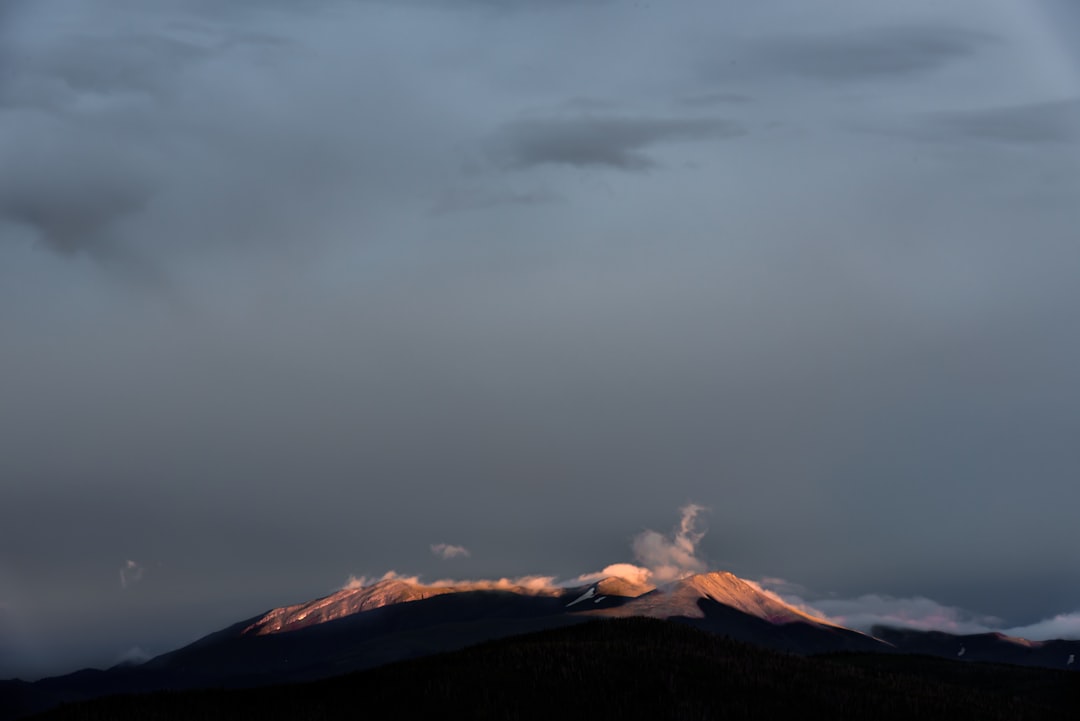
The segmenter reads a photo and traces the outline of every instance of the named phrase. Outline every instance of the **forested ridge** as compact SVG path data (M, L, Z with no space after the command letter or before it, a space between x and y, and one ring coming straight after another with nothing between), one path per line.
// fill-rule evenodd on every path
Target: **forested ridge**
M816 719L936 719L994 721L1054 718L1080 708L1080 673L950 661L935 658L893 655L836 655L807 658L765 650L668 621L632 618L601 621L490 642L459 651L408 661L316 682L249 689L217 689L116 696L63 706L33 718L45 721L216 719L341 719L390 713L414 719L429 714L478 719L627 718L672 719L724 718L728 720L778 718L795 713L800 721Z

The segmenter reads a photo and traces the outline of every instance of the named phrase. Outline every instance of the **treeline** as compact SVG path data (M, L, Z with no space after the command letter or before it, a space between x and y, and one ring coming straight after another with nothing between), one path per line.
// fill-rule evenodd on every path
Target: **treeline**
M292 719L415 718L432 714L453 718L492 719L723 719L732 721L794 717L800 720L829 719L1018 721L1066 717L1080 708L1076 685L1080 674L1023 668L984 666L917 657L863 656L800 657L763 650L668 621L633 618L602 621L491 642L460 651L409 661L318 682L240 690L206 690L117 696L64 706L34 718L43 721L170 721L184 719Z

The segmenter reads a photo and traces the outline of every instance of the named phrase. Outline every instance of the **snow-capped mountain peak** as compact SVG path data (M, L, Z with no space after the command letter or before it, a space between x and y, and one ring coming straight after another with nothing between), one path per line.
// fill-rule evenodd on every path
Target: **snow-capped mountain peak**
M615 608L602 611L605 615L628 616L647 616L661 618L679 617L702 618L704 614L699 603L703 599L716 602L777 625L798 622L834 625L825 619L813 615L789 604L753 583L740 578L729 572L711 572L690 576L673 582Z
M390 605L420 600L455 591L449 586L429 586L411 582L405 579L389 578L377 582L371 585L354 588L346 588L327 596L307 602L275 609L270 611L246 628L242 634L261 635L290 631L322 623L346 616Z
M467 591L500 591L526 596L567 597L563 607L569 612L596 612L604 615L702 618L703 613L700 603L702 599L719 603L777 625L800 622L834 625L827 621L788 604L755 584L727 572L713 572L690 576L658 588L617 576L606 577L586 586L572 588L502 579L498 581L449 581L426 585L413 578L389 577L368 585L346 588L316 600L271 610L246 627L242 635L264 635L292 631L387 606L424 600L436 596ZM608 601L602 609L594 607L602 600Z

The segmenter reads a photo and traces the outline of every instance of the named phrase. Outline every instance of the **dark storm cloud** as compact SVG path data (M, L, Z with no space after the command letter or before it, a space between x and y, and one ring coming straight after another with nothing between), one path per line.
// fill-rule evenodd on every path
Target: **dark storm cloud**
M1080 138L1080 99L1027 104L951 113L938 115L931 124L942 134L948 137L964 136L975 139L1008 143L1060 144L1073 142Z
M89 36L71 36L62 48L21 70L30 76L26 78L53 89L76 93L112 94L135 91L146 93L155 93L161 90L163 83L182 71L184 65L205 56L207 49L178 38L146 33L142 34ZM8 106L17 105L21 97L7 97Z
M751 62L764 69L827 81L852 81L897 78L927 73L973 55L993 40L990 36L972 31L931 26L911 26L850 30L838 33L780 37L756 43L750 55Z
M9 13L8 24L42 22L51 32L31 39L13 38L0 75L0 108L34 107L61 113L85 113L79 102L92 98L98 110L118 97L143 95L159 100L167 97L187 70L194 64L243 45L255 46L284 43L280 36L248 31L229 22L197 22L188 14L197 2L167 2L159 19L148 14L144 8L125 6L123 0L102 0L98 4L99 13L76 23L60 12L55 17L49 13L78 8L60 3L18 4ZM131 22L123 25L94 22L110 12L130 12ZM220 11L222 19L230 19L241 4Z
M627 541L692 499L713 509L699 555L744 576L784 575L831 598L919 599L1027 625L1075 609L1077 545L1062 542L1075 524L1080 341L1071 333L1078 299L1074 155L1059 150L1069 109L1037 106L1076 95L1074 67L1061 66L1015 3L921 0L889 4L850 0L748 2L678 0L673 4L318 0L0 0L0 540L0 606L51 671L110 661L134 645L156 654L271 606L304 601L335 588L347 574L439 573L429 542L452 542L473 552L454 561L468 577L576 574L628 559ZM137 259L159 268L189 303L167 303L117 281L113 269ZM148 571L124 592L116 572L130 558ZM855 134L853 126L905 131ZM660 166L680 172L620 172Z
M30 228L38 242L59 254L80 254L128 266L150 268L125 241L121 227L150 203L164 175L155 143L164 134L151 129L166 124L159 96L167 92L185 66L207 55L200 47L163 35L74 33L59 39L46 36L37 47L28 47L9 53L4 82L0 84L0 105L5 111L0 121L0 219Z
M3 167L0 171L0 218L32 228L43 245L61 254L85 253L100 258L112 257L125 252L115 236L116 227L126 218L144 207L153 194L153 185L144 170L137 167L124 148L109 138L86 137L80 129L46 119L26 117L26 123L36 126L0 144Z
M0 99L0 221L28 228L41 246L65 255L83 254L149 280L178 256L195 248L299 249L317 244L312 229L344 195L359 194L363 179L357 163L367 137L340 110L357 108L352 99L318 91L320 83L333 84L325 72L306 79L273 77L274 68L288 67L301 75L318 63L310 40L300 53L274 30L278 17L259 2L198 15L199 2L173 2L159 9L102 1L98 10L74 23L62 11L87 10L86 6L45 3L9 15L34 31L8 45ZM108 23L109 12L125 12L125 24ZM376 171L367 176L385 182L393 173ZM381 115L363 107L365 120ZM305 93L318 108L298 100ZM363 159L369 167L377 162L368 153Z
M656 165L656 161L643 151L667 143L732 138L745 134L745 129L734 121L721 119L641 118L612 117L570 117L566 118L526 119L511 122L502 128L493 143L493 156L505 167L519 169L549 164L582 167L596 166L628 171L647 169Z

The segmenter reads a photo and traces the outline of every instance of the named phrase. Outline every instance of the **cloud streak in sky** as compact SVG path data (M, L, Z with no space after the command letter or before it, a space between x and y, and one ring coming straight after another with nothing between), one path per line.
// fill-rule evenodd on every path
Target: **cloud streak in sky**
M546 165L564 165L579 168L596 167L627 171L639 171L655 167L659 163L645 151L661 144L738 137L747 131L739 124L728 119L574 116L568 117L522 119L511 122L502 128L492 145L492 153L497 162L508 168L523 169Z
M68 120L23 116L16 115L5 123L6 132L0 135L0 156L5 160L0 166L0 219L32 228L38 241L50 250L67 255L82 253L101 259L114 259L125 254L120 228L124 221L144 208L151 198L153 185L149 175L131 155L125 144L108 137L96 136Z
M868 594L852 599L824 599L815 601L810 605L823 615L835 622L858 630L869 631L876 625L921 630L936 630L956 634L982 633L1001 625L1001 619L989 616L981 616L922 597L900 598L876 594Z
M1059 639L1080 639L1080 611L1060 614L1033 624L1011 628L1004 632L1010 635L1034 640Z
M994 39L982 33L936 26L901 26L854 30L831 33L796 35L762 41L755 50L755 60L775 70L825 81L848 81L897 78L930 72L974 54Z
M990 616L982 616L923 597L898 598L882 594L864 594L855 598L815 598L804 586L778 578L762 578L757 585L790 604L843 626L866 632L878 625L919 630L938 630L956 634L983 633L1000 625L1001 619Z
M778 578L763 578L756 585L786 602L812 614L826 618L838 624L870 633L875 625L924 631L941 631L953 634L974 634L995 632L1036 641L1055 639L1080 639L1080 612L1064 613L1029 625L1006 628L1002 619L994 616L974 613L959 607L947 605L923 596L895 597L885 594L866 594L848 599L832 597L816 598L804 586Z
M948 137L964 136L972 139L1004 143L1066 145L1075 141L1080 137L1080 100L1070 99L1058 101L1033 103L942 114L933 119L933 125Z
M469 558L471 554L469 550L463 546L443 543L437 543L430 546L432 553L436 556L446 560L457 558Z

